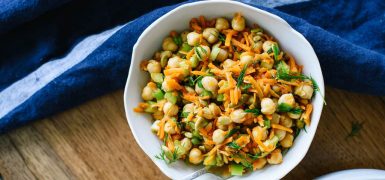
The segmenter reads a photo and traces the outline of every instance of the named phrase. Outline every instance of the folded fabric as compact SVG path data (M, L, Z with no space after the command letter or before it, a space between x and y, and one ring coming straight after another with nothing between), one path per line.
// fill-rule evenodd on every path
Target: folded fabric
M0 133L31 121L45 117L116 89L123 88L127 75L132 51L132 47L143 30L155 20L180 4L159 8L129 22L134 17L165 2L142 0L143 4L134 6L132 2L121 0L114 1L98 0L95 1L79 1L69 2L56 9L47 10L53 7L59 7L51 4L48 8L42 8L38 11L31 11L30 17L37 18L25 23L19 19L0 19L0 26L7 25L8 20L12 25L9 29L0 29L0 76ZM327 0L305 2L277 7L278 10L257 6L257 2L243 1L270 12L283 18L295 29L304 35L312 45L320 60L326 84L352 91L378 95L385 95L385 33L385 1L339 1ZM23 0L17 0L18 4L23 7ZM20 17L15 14L7 17ZM102 32L96 35L88 36L97 32ZM3 5L0 1L0 13ZM35 14L44 14L39 17ZM172 3L177 1L166 1Z

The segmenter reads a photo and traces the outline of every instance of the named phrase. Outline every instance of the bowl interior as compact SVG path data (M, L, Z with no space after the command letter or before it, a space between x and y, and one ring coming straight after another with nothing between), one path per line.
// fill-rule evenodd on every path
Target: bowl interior
M235 12L241 12L250 24L256 23L269 33L279 41L280 48L294 56L298 64L304 65L304 74L312 76L318 84L322 94L324 94L324 84L321 69L317 58L313 49L303 36L290 27L286 22L279 17L262 10L238 2L230 1L203 1L183 5L171 11L157 20L144 31L134 47L129 74L124 94L125 108L127 118L134 136L137 142L143 150L166 175L174 179L181 179L193 173L203 167L189 166L180 161L170 165L165 164L164 162L155 158L155 155L159 154L161 142L150 130L152 121L149 115L134 113L132 109L141 101L141 91L150 77L144 72L140 70L139 65L142 60L151 58L154 52L161 49L162 40L168 35L171 30L175 30L179 32L188 29L188 23L191 18L203 15L208 18L219 17L224 17L231 18ZM268 166L261 170L259 170L242 177L232 177L235 179L254 179L258 178L273 179L281 178L296 166L302 159L305 155L310 145L315 133L321 113L323 105L323 100L318 92L316 96L313 100L314 109L312 115L312 122L306 133L302 131L295 141L293 146L284 157L282 165Z

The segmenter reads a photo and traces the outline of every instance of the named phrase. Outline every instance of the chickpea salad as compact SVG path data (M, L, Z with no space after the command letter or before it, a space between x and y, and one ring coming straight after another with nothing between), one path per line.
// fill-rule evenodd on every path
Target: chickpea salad
M222 176L240 175L260 169L269 164L273 165L282 163L283 155L289 150L300 131L310 124L310 120L313 107L311 101L316 91L319 91L317 84L312 78L302 74L303 66L297 64L293 56L281 50L276 40L257 25L247 26L245 18L240 13L236 13L232 19L221 18L207 19L203 16L191 19L188 30L179 33L172 30L169 36L164 39L162 45L162 50L156 52L151 60L143 60L140 65L142 70L147 71L152 78L142 90L142 101L133 111L140 113L150 113L154 119L151 129L163 143L161 147L161 153L155 157L168 163L172 163L178 160L183 160L187 163L195 165L203 165L208 169L214 171L220 171Z

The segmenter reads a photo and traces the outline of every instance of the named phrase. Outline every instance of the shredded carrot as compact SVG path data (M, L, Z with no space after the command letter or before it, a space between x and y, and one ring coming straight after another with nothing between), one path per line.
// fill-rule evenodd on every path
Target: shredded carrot
M310 116L312 112L313 108L312 104L307 104L306 107L305 115L304 116L304 120L307 126L308 125L309 127L310 123Z
M227 30L223 31L226 33L225 45L226 47L230 47L231 43L232 36L238 33L237 31L233 30Z
M204 29L206 28L206 21L204 17L205 16L199 16L199 19L201 27Z
M297 66L295 61L293 57L292 56L288 54L289 58L289 64L291 73L292 72L298 72Z
M234 106L235 102L234 91L234 89L231 89L230 92L230 100L231 104L233 104Z
M250 47L249 38L248 37L248 33L246 32L244 32L243 35L246 42L246 46L249 47Z
M181 68L169 68L171 69L164 70L164 74L167 76L169 76L175 74L183 74L185 71L185 69Z
M186 58L188 60L191 58L194 53L194 49L192 49L187 53Z
M186 94L183 94L183 99L184 99L191 102L194 102L199 98L193 94L188 93L184 93Z
M160 139L163 139L165 134L164 130L164 126L167 119L165 118L163 118L159 124L159 130L157 135L158 135Z
M170 34L171 37L176 37L177 36L177 32L175 31L171 31Z
M176 90L180 90L184 87L182 86L174 79L170 79L166 81L167 85L171 88Z
M238 104L239 97L238 94L239 96L238 90L240 90L236 87L235 87L233 92L234 94L234 104Z
M148 86L152 89L157 89L157 87L155 83L154 82L150 82L146 85Z
M244 44L243 44L240 42L234 39L231 39L231 41L233 44L234 45L243 49L246 51L250 51L250 47L249 47Z
M293 133L293 130L290 128L288 128L284 126L277 124L272 124L271 127L275 129L278 129L283 130L288 132Z
M203 76L208 75L204 72L200 71L191 71L191 73L195 75L199 75Z
M134 110L134 112L140 113L145 111L140 107L136 107L132 110Z
M187 120L190 121L193 119L194 115L191 111L187 117Z
M250 82L252 85L257 91L257 93L260 99L264 98L263 97L263 93L260 87L256 81L255 80L255 79L250 76L246 76L244 79Z
M299 83L295 82L290 82L283 80L279 79L278 82L289 85L294 86L299 86Z
M264 96L267 96L269 93L271 89L270 86L270 84L267 84L264 89L263 92Z

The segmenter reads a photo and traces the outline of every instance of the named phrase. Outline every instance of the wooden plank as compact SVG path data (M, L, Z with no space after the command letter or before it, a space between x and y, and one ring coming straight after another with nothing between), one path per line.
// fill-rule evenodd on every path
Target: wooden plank
M59 179L63 180L68 179L72 179L74 177L69 169L64 165L62 160L57 156L55 152L40 134L31 126L26 126L9 133L10 138L16 148L23 158L27 166L31 171L37 179Z
M26 165L26 163L21 155L12 143L8 136L9 135L1 135L0 138L0 174L3 178L4 179L36 179L35 177L31 172Z

